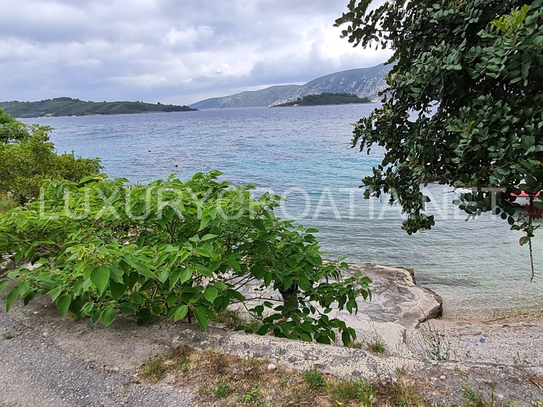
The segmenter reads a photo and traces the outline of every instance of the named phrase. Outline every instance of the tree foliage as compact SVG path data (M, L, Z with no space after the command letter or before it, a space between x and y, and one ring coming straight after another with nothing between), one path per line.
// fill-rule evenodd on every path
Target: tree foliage
M216 180L220 172L215 171L208 174L197 173L191 180L184 182L174 178L156 181L146 186L127 186L125 179L110 180L103 177L88 178L80 183L61 181L46 182L43 199L11 211L0 219L0 252L15 253L15 260L33 263L39 267L34 269L20 268L10 273L8 277L19 281L7 294L7 310L18 298L28 303L36 293L49 294L63 316L69 312L80 317L89 317L95 323L101 320L104 326L111 324L118 313L137 316L140 323L147 323L153 315L163 315L175 320L195 320L204 328L231 304L241 304L263 323L257 334L272 332L277 336L332 343L338 331L345 345L354 339L356 333L343 322L327 315L332 307L357 312L357 296L367 298L369 279L359 275L338 281L345 264L324 261L313 230L294 226L291 222L278 220L273 213L279 198L266 194L256 199L251 196L251 186L238 187ZM288 301L270 296L269 289L291 293ZM0 289L7 284L5 280L0 283Z
M532 217L540 214L541 198L535 196L543 187L543 48L543 9L541 0L531 2L496 0L388 1L374 9L370 8L371 0L351 0L346 13L336 21L337 25L347 24L342 34L355 45L377 44L395 51L389 62L394 64L387 79L388 87L383 94L383 104L368 117L360 120L354 131L353 145L369 152L374 144L386 148L383 160L363 182L368 187L367 196L391 193L391 202L399 202L408 216L402 227L409 233L431 228L435 218L424 213L426 199L419 187L432 179L442 184L473 188L472 193L463 196L460 205L471 217L492 209L515 228L524 230L527 236L520 243L527 242L533 235ZM522 191L532 197L528 212L529 218L515 212L513 194Z
M35 125L27 125L12 118L0 109L0 194L6 194L19 203L23 204L38 197L41 185L45 179L65 179L79 182L85 176L98 174L101 168L98 159L85 159L75 157L73 153L56 154L54 145L49 138L50 127Z

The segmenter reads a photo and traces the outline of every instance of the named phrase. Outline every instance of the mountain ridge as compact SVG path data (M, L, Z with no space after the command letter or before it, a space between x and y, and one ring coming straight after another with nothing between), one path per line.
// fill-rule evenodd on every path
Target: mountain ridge
M378 93L386 88L385 79L391 67L380 64L373 67L352 69L333 73L316 78L303 85L278 85L255 91L245 91L232 95L207 99L189 105L196 109L248 107L265 107L292 102L310 95L319 95L323 93L347 93L372 100L378 99Z
M269 106L277 100L290 94L302 85L276 85L257 91L245 91L232 95L207 99L191 104L190 106L197 109L218 108L253 107Z

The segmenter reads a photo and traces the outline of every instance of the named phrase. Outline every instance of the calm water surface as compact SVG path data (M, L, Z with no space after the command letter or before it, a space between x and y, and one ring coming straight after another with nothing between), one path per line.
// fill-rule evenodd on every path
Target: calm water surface
M357 119L368 114L374 106L368 105L285 108L218 109L176 113L30 119L26 121L53 126L52 138L59 152L70 151L85 157L101 157L105 172L111 177L125 177L134 182L143 183L175 173L184 180L197 171L222 170L224 179L238 184L253 183L261 190L270 190L287 197L287 201L279 211L280 216L320 229L319 238L327 257L347 256L349 261L376 263L414 268L419 284L432 289L444 297L446 313L474 313L481 309L518 308L543 304L543 254L543 239L537 237L534 246L537 274L534 282L530 283L528 248L518 246L520 233L511 231L501 220L488 215L466 222L465 216L451 204L455 194L439 186L430 186L428 191L434 199L429 210L437 216L437 227L425 233L409 236L400 228L402 220L399 208L377 200L364 200L359 185L362 177L371 173L371 168L380 162L383 151L375 148L369 156L350 148L352 125Z

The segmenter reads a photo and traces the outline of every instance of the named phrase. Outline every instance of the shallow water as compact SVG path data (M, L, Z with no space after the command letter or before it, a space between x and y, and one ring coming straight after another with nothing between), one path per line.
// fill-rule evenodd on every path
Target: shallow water
M444 298L446 313L475 312L481 309L518 308L543 304L543 254L543 238L535 237L534 248L537 276L530 284L528 248L517 244L521 234L514 232L500 219L487 214L469 222L451 203L454 197L449 188L431 185L428 191L433 199L429 210L436 215L437 227L425 233L410 236L400 229L402 217L398 208L376 200L365 200L359 187L361 177L370 174L372 166L380 162L382 150L374 149L369 156L350 148L352 125L357 119L369 113L374 105L345 105L316 107L276 108L218 109L176 113L30 119L26 121L54 126L52 138L59 152L74 150L76 154L88 157L101 157L105 172L112 177L125 177L134 182L146 182L175 173L185 180L195 172L218 169L224 172L223 178L238 184L253 183L261 190L271 190L288 199L278 212L280 216L320 230L319 239L329 258L347 256L350 262L369 262L414 268L419 284L433 289Z

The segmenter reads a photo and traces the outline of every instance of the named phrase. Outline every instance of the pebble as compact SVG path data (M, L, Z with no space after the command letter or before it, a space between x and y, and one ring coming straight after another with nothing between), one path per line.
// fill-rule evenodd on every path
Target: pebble
M446 375L441 375L440 378L441 380L445 380L447 378Z
M267 366L268 371L273 371L277 369L277 366L275 364L271 363Z

